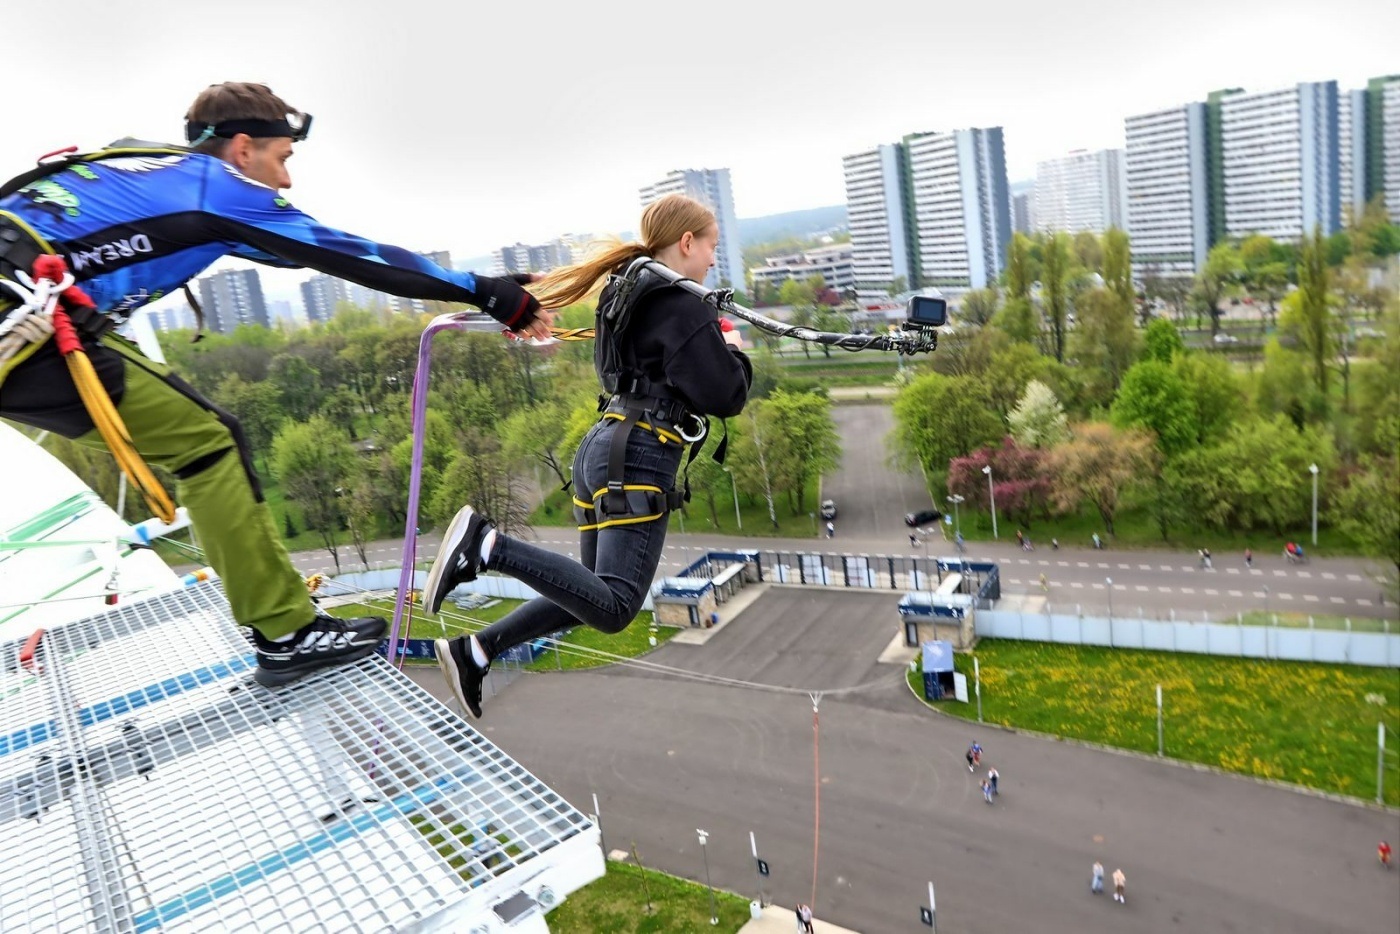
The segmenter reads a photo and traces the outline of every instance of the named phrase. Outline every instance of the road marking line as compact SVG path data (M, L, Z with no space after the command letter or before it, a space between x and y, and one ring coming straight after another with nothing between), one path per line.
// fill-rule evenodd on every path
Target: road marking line
M1150 588L1146 586L1136 585L1136 590L1140 592L1149 592Z
M1241 572L1236 568L1226 568L1227 573L1233 575L1237 575Z
M1188 594L1194 594L1195 592L1194 588L1181 588L1181 593Z
M1273 573L1275 577L1283 577L1288 576L1286 572L1282 570L1274 570Z
M1173 566L1167 565L1162 565L1158 568L1163 571L1171 571L1175 569Z
M1311 573L1307 571L1303 571L1299 570L1301 571L1296 572L1298 577L1303 578L1311 578Z
M1307 594L1303 596L1304 601L1309 602L1318 602L1319 598L1315 595Z
M1172 593L1172 588L1159 586L1158 591L1162 593Z
M1220 591L1214 589L1205 589L1203 594L1207 595L1218 596Z
M1109 563L1101 562L1096 566L1101 569L1106 569L1110 568ZM1122 566L1125 567L1127 566Z
M1332 603L1341 604L1345 604L1346 598L1334 596L1330 598Z
M1080 582L1073 582L1069 585L1074 589L1082 589L1084 585Z
M1148 564L1139 564L1137 569L1146 570L1152 570L1152 566Z
M1090 565L1086 562L1077 562L1077 566L1083 568L1088 568Z
M1370 606L1374 604L1368 599L1358 598L1356 601L1357 604L1363 606Z
M1294 598L1292 594L1286 593L1281 593L1277 596L1283 600L1293 600Z
M1131 569L1131 565L1124 563L1120 563L1116 566L1120 569L1126 570Z
M1092 588L1096 590L1100 590L1104 589L1104 585L1099 583L1093 583Z
M1322 578L1328 580L1336 580L1336 575L1330 572L1322 572L1321 575Z
M1236 590L1227 590L1228 595L1238 597L1243 595L1242 591Z
M1057 561L1056 564L1061 567L1069 567L1069 562L1065 561Z
M1347 580L1357 582L1363 581L1363 577L1359 575L1347 573Z

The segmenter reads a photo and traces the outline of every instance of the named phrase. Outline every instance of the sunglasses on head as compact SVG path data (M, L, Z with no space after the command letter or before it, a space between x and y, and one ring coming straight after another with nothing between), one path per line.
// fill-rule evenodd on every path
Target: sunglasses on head
M229 139L240 133L255 138L270 138L285 137L297 142L303 141L308 137L312 122L312 114L289 114L283 118L274 120L256 119L241 119L227 120L214 124L198 121L188 121L186 125L186 139L190 145L196 145L214 137Z

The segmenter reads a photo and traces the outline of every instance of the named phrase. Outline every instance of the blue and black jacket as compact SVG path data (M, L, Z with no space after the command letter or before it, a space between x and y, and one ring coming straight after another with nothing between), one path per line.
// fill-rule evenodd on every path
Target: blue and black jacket
M411 298L477 304L477 276L446 269L409 250L375 242L324 225L296 208L280 193L241 174L233 165L213 156L191 152L155 150L144 148L95 160L71 162L68 167L32 181L0 201L0 210L14 214L65 258L71 271L101 312L120 324L136 309L173 292L222 257L232 255L270 266L314 269L373 289Z

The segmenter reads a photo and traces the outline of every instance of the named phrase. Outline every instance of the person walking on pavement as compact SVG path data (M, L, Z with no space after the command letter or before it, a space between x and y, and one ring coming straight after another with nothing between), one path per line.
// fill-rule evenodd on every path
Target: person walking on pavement
M992 788L989 780L984 779L979 783L984 797L985 802L989 805L993 803Z
M980 764L983 750L979 743L975 741L971 745L972 761L973 767L980 767Z
M826 537L829 539L834 538L834 522L830 521L826 521Z
M1125 889L1126 878L1121 868L1116 868L1112 876L1114 887L1114 898L1116 902L1122 903L1126 904Z
M999 794L998 788L999 774L995 767L990 767L988 773L988 781L990 785L992 795L995 796Z
M1253 558L1252 551L1248 546L1244 551L1244 560L1247 568L1252 568L1252 564Z
M970 745L965 755L969 770L971 772L975 771L974 760L974 746Z
M1091 887L1091 893L1096 894L1101 894L1103 890L1104 868L1101 862L1096 860L1092 866Z
M800 904L798 911L802 934L814 934L813 919L813 912L809 906L805 904Z

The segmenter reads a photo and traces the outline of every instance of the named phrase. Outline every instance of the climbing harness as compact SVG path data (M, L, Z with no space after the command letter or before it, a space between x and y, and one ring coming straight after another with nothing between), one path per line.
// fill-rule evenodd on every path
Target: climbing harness
M77 286L62 257L51 254L41 254L34 259L32 276L22 269L13 269L13 278L0 274L0 284L18 303L0 326L0 348L17 335L4 331L32 317L51 323L51 334L62 356L90 418L123 472L142 494L151 510L165 523L175 521L175 507L136 449L127 429L82 347L74 320L101 325L104 321L87 295ZM46 334L39 342L31 342L11 355L10 364L18 363L34 351L50 335Z

